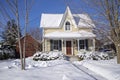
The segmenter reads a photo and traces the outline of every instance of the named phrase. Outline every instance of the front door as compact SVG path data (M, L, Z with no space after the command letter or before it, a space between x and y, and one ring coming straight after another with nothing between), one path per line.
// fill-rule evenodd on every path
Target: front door
M66 53L67 55L71 55L71 41L66 41Z

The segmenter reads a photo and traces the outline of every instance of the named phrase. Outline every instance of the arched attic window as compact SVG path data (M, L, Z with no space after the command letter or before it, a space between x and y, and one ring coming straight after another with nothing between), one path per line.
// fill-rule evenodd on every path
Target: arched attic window
M68 31L70 30L70 22L67 21L65 24L65 30Z

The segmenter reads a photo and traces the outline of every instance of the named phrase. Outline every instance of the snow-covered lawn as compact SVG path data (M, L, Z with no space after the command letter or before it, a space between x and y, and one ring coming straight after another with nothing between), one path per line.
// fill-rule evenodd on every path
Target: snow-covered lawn
M0 80L96 80L78 69L73 65L72 64L71 62L64 60L60 60L44 61L33 61L31 56L31 58L27 58L26 61L27 64L26 69L25 71L20 70L20 60L12 60L0 61Z
M101 75L107 79L110 80L120 80L120 64L117 64L116 59L115 57L115 59L107 60L100 60L96 61L94 60L90 60L76 61L74 63L79 66L79 65L82 66L83 66L96 73Z
M56 52L51 52L48 54L42 54L38 52L37 54L32 57L26 58L26 70L21 70L20 67L20 59L6 60L1 60L0 63L0 80L120 80L120 65L117 64L115 59L107 60L100 60L94 61L96 60L90 60L76 61L72 63L72 62L65 60L64 59L65 56L61 54L61 52L56 54ZM38 61L35 61L36 59ZM33 60L34 58L35 60ZM42 59L43 58L45 59Z

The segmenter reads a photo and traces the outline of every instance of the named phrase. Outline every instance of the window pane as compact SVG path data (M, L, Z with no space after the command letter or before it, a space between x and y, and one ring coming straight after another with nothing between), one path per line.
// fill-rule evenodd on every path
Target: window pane
M57 50L58 50L58 40L54 40L54 49Z
M80 40L80 44L84 44L84 40Z
M85 47L85 43L84 45L85 41L83 40L79 40L79 49L84 49Z
M65 30L70 30L70 22L66 22L65 26Z

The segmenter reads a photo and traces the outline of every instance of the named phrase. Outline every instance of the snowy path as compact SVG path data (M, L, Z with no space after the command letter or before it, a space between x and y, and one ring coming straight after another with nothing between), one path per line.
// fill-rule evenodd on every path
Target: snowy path
M54 65L49 66L45 67L38 67L28 68L27 70L23 71L22 71L18 68L14 68L8 69L7 66L10 66L11 62L12 61L8 61L0 62L0 80L105 80L105 79L92 72L81 66L75 65L74 66L71 62L63 60L59 60L57 61L53 61ZM93 76L90 76L91 75Z
M75 64L73 64L74 66L85 73L93 78L95 79L93 80L108 80L103 77L97 74L83 66Z

